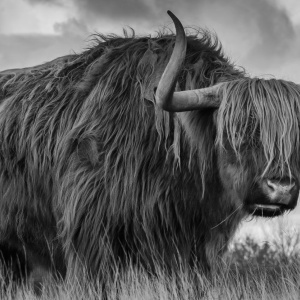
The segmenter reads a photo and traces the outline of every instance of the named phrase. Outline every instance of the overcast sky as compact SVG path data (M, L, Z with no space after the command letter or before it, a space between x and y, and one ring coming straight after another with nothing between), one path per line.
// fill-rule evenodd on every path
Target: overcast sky
M223 45L225 52L236 64L244 67L252 76L273 76L300 83L300 0L294 0L0 0L0 70L30 66L42 63L63 55L81 51L88 46L89 36L95 32L121 34L124 27L128 26L133 28L138 35L149 35L166 26L173 28L173 24L166 12L169 9L180 19L184 26L189 26L206 28L216 33ZM291 214L293 218L299 220L297 214Z
M169 9L177 15L185 26L203 27L215 32L219 37L227 54L236 64L241 65L251 74L256 76L271 75L300 83L300 0L295 0L0 0L0 70L29 66L52 60L56 57L74 52L80 52L83 48L87 47L90 34L97 32L121 34L124 27L130 26L140 35L150 34L166 25L174 28L166 12Z

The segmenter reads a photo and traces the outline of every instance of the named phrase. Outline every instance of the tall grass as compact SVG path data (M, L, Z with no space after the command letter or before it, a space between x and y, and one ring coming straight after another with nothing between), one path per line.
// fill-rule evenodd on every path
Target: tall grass
M279 226L275 237L268 242L259 242L250 236L234 242L224 259L210 279L204 277L198 269L187 272L180 270L177 274L167 275L163 272L158 272L157 276L151 276L145 271L132 268L108 283L105 291L106 299L134 300L161 299L196 299L223 300L262 299L300 299L300 232L291 232ZM102 288L89 282L84 278L78 278L74 280L67 280L58 283L51 279L45 284L41 296L37 297L28 286L22 285L17 288L10 282L6 287L2 284L0 291L0 299L55 299L102 299Z

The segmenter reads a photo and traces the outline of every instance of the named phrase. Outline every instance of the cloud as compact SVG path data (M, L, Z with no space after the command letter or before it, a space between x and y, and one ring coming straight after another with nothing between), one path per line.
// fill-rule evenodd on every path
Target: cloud
M104 16L110 16L114 18L131 19L151 18L153 9L151 7L151 1L147 0L128 0L124 1L114 0L87 0L83 1L79 0L74 0L75 4L80 8L82 12L95 17Z
M35 4L33 5L37 4L44 5L42 4L55 5L60 5L58 6L64 5L59 1L61 0L24 0L27 2L31 4Z
M64 22L58 22L54 24L54 30L61 35L76 36L76 35L81 37L86 36L89 34L89 30L86 24L74 18L72 18Z
M48 35L42 34L20 34L8 35L0 34L0 70L15 68L29 67L49 61L61 56L76 52L81 52L86 45L86 41L88 34L87 28L76 20L71 19L66 22L60 23L56 23L55 27L57 34Z
M238 12L243 16L243 22L249 25L250 32L245 31L244 35L251 34L252 38L253 46L246 59L250 56L253 58L253 63L261 67L265 67L272 63L280 57L281 61L287 58L298 38L293 25L286 11L274 5L267 1L256 0L254 1L244 1L244 5L240 7L243 9ZM244 11L249 13L243 13Z
M172 23L166 13L168 9L173 11L185 25L195 25L215 30L228 53L239 63L244 64L246 68L250 65L250 69L262 73L276 72L276 64L288 62L291 58L300 59L299 52L294 50L299 48L300 31L296 31L287 11L276 2L269 0L189 0L185 1L179 0L166 1L154 0L84 0L72 0L80 13L79 16L84 22L88 20L89 24L99 25L100 31L104 24L100 21L112 24L125 24L131 26L138 31L156 30L165 23L172 28Z
M244 0L227 0L226 2L219 0L203 1L202 12L199 19L209 27L215 29L225 46L236 60L237 58L243 63L249 64L251 61L251 66L261 70L270 68L276 62L290 59L290 55L295 56L294 50L296 45L298 44L299 34L295 29L286 10L277 5L266 0L254 0L250 1Z
M300 59L300 51L296 51L300 48L300 32L295 26L286 10L278 5L278 1L266 0L169 0L163 1L157 0L68 0L63 5L70 5L71 18L65 22L59 22L54 25L54 31L59 36L42 36L33 38L33 46L43 51L40 41L50 40L45 49L49 56L49 49L55 54L61 55L80 44L76 38L76 33L81 41L88 39L89 34L96 32L107 33L121 33L123 27L129 26L136 30L137 34L145 34L154 33L165 25L174 28L171 19L167 16L166 11L171 10L177 15L185 26L204 27L216 32L224 46L225 52L238 64L243 66L254 75L270 73L287 77L290 70L294 71L293 62ZM25 0L29 3L41 6L60 4L59 0ZM292 78L300 78L300 70ZM28 43L23 38L24 46ZM51 47L51 43L55 44L56 48ZM63 52L59 54L58 48ZM0 46L4 43L0 41ZM58 41L63 44L58 45ZM82 43L83 47L87 45Z

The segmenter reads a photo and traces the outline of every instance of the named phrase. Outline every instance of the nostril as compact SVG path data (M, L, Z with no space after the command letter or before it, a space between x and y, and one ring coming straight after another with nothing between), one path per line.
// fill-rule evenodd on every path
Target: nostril
M290 178L286 178L286 179L275 180L267 179L266 183L267 183L268 188L273 192L275 191L288 192L292 190L296 184L295 180Z
M271 191L275 191L276 189L276 184L270 180L268 178L267 180L267 185Z

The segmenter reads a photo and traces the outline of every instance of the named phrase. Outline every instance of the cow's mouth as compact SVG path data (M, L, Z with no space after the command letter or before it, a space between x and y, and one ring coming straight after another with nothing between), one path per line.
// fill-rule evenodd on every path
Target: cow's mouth
M281 215L286 211L290 209L287 205L279 204L262 204L256 203L248 206L248 210L251 215L265 217L273 217Z

